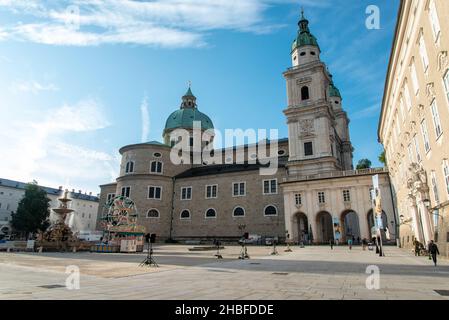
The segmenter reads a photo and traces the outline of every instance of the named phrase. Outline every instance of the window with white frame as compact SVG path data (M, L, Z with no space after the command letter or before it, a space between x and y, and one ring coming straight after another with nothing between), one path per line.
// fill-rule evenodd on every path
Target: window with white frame
M434 195L434 199L436 204L439 204L439 196L437 184L436 172L432 170L430 174L431 176L431 182Z
M216 210L212 208L210 208L206 210L205 214L205 218L216 218Z
M183 210L180 215L180 219L185 220L185 219L189 219L191 218L190 211L188 210Z
M126 197L130 197L130 188L129 186L127 187L122 187L121 190L121 196Z
M350 202L351 200L350 194L350 190L343 190L343 196L344 202Z
M128 161L126 164L125 169L125 173L133 173L134 171L134 161Z
M431 0L429 6L429 17L432 28L433 35L435 42L437 42L439 38L441 30L439 20L437 11L436 7L435 2L434 0Z
M192 187L182 187L181 190L181 200L191 200L192 198Z
M277 216L277 208L275 206L271 205L267 206L264 210L264 216Z
M162 187L158 186L149 186L148 189L148 199L152 199L159 200L161 199L162 189Z
M217 198L217 195L218 185L207 185L206 188L206 199L210 199Z
M244 208L240 207L236 207L235 209L234 207L233 213L233 217L243 217L245 216L245 212Z
M433 120L436 136L437 138L441 136L442 132L442 129L439 115L438 108L436 101L436 99L434 99L431 105L431 109Z
M107 202L109 202L113 199L115 198L115 193L110 193L108 194L107 195Z
M162 173L163 163L160 161L152 161L150 167L150 173Z
M424 147L427 154L430 150L430 144L429 140L427 127L425 119L423 119L421 123L421 130L423 138L424 143Z
M148 209L147 216L145 217L150 218L159 218L160 216L160 214L158 210L156 209L150 209L149 211Z
M318 200L319 204L324 204L325 202L325 193L323 192L318 192Z
M295 204L298 206L302 205L302 196L299 192L298 194L295 194Z
M414 91L415 95L417 95L419 91L419 84L417 75L416 68L414 60L413 60L410 66L410 70L412 81Z
M424 40L424 36L421 34L419 41L419 51L421 58L423 66L424 71L427 72L429 65L429 60L428 56L427 51Z
M448 102L449 105L449 70L448 70L445 75L443 79L444 84L447 98Z
M273 179L269 180L264 180L263 183L263 194L267 195L268 194L277 194L277 179Z
M233 196L236 197L241 196L245 196L246 192L245 188L246 186L246 182L237 182L233 183Z
M407 108L408 111L410 111L412 107L412 105L410 93L408 86L408 83L406 83L404 87L404 91L405 101Z
M449 160L445 159L444 161L443 159L443 173L445 181L447 194L449 195Z
M421 156L419 144L418 139L416 134L413 139L414 144L415 148L416 155L417 159L417 161L419 164L422 160L422 157Z

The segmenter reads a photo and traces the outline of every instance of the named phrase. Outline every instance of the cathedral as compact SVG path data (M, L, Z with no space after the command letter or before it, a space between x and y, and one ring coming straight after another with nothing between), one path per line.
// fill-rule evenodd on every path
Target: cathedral
M287 105L284 111L288 128L288 138L264 141L263 148L276 144L276 154L270 154L265 157L276 157L277 169L270 175L261 175L260 171L264 158L254 151L262 147L258 143L213 150L213 154L222 156L220 163L211 162L174 164L170 156L177 141L174 137L175 130L182 129L190 133L189 142L194 143L194 122L201 122L200 129L203 133L213 132L214 127L212 119L200 111L197 100L190 87L182 99L181 106L168 117L163 134L163 142L154 141L124 146L119 151L122 157L119 177L112 183L101 185L100 203L106 203L118 195L129 197L135 202L139 214L138 223L146 227L148 233L156 233L159 241L169 240L184 241L190 240L207 241L218 239L225 241L235 241L245 232L258 239L277 238L281 241L327 243L332 239L345 241L349 238L371 238L374 221L372 202L373 175L378 175L382 198L383 224L389 231L392 242L396 236L397 223L387 169L382 168L358 170L353 169L353 149L350 138L348 117L343 108L341 95L326 65L320 58L321 50L317 40L309 28L309 22L302 13L298 26L298 31L291 48L292 66L283 73L287 86ZM98 220L104 213L104 207L99 205ZM245 159L244 163L237 161L241 156Z

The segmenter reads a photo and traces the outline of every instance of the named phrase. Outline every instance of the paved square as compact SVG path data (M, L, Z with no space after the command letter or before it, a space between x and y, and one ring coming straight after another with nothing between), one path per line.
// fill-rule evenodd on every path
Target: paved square
M437 268L425 257L416 257L406 251L393 247L386 247L386 257L378 257L375 253L356 247L351 251L345 246L331 248L318 246L303 248L293 247L293 252L284 252L285 247L278 247L279 255L270 255L272 247L248 247L251 260L238 260L239 246L227 246L222 252L224 259L219 261L214 257L215 251L191 252L188 245L158 245L155 249L155 257L161 268L138 267L139 263L145 258L145 254L56 253L0 253L0 299L172 299L296 299L300 300L319 299L434 299L447 300L449 297L439 294L434 290L449 290L449 262L441 260ZM65 286L67 275L65 271L68 265L78 266L81 273L79 290L68 290ZM374 264L380 268L380 289L370 291L366 286L367 277L366 268Z

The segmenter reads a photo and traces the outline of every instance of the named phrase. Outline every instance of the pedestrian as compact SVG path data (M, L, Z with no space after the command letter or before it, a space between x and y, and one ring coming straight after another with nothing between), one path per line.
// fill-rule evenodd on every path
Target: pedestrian
M362 248L364 252L366 249L367 244L367 240L368 239L364 238L362 240Z
M333 239L330 239L329 241L331 249L332 251L333 249L334 242Z
M439 255L439 253L438 246L433 242L435 241L431 240L428 251L429 251L429 255L431 256L435 266L437 266L437 255Z
M361 241L360 237L357 237L357 245L360 245L361 242L359 241Z
M415 239L414 242L415 252L415 256L420 256L420 245L419 241Z
M349 249L352 250L353 239L351 238L349 238L348 241Z

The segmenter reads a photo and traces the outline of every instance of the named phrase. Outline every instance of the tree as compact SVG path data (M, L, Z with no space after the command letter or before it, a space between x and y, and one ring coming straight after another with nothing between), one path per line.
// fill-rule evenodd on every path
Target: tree
M385 166L387 166L387 161L386 157L385 150L379 155L379 161Z
M44 231L49 227L50 203L51 200L48 198L46 193L43 189L39 187L34 180L33 183L29 183L26 187L24 196L20 201L16 212L12 216L11 224L14 230L21 233L25 233L27 238L28 238L29 233L34 233L40 231Z
M358 163L356 169L359 170L363 169L367 169L371 168L372 163L371 162L369 159L360 159Z

